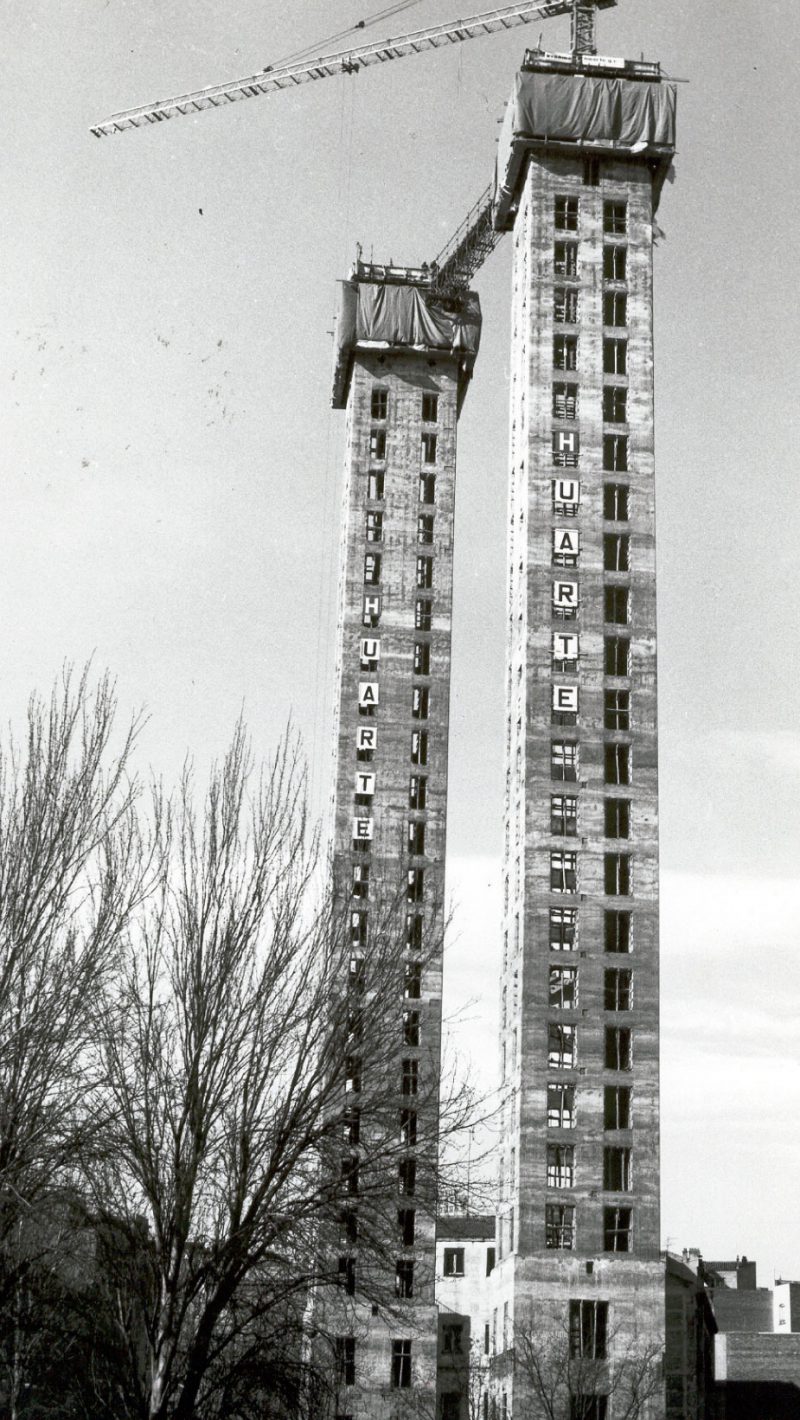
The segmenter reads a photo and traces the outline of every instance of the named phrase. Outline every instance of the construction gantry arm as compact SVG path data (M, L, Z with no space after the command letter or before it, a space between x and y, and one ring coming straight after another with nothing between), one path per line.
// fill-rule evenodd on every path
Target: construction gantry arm
M503 6L466 19L460 19L398 37L264 70L254 75L122 111L91 128L93 135L100 137L238 101L340 74L354 74L367 67L531 23L537 20L568 14L572 15L572 48L574 53L594 53L594 9L615 6L618 0L543 0L524 0L518 4Z

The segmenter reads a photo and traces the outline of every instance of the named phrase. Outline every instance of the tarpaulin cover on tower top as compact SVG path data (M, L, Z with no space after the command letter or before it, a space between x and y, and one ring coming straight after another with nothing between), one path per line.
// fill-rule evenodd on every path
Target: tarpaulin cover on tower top
M676 88L673 84L578 74L525 71L518 73L500 134L495 180L494 214L495 226L505 227L528 143L580 143L605 146L624 155L649 155L662 159L666 171L675 143Z

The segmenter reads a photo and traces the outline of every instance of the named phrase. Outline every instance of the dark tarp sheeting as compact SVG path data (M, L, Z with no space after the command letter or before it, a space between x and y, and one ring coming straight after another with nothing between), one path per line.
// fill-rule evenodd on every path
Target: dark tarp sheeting
M439 350L461 356L464 375L468 378L478 350L481 326L481 315L477 293L467 291L459 298L457 311L447 310L422 287L406 284L381 284L353 280L341 282L341 298L336 327L333 407L342 408L346 402L352 353L358 344L375 345L396 349Z
M519 72L506 112L499 142L495 182L494 219L498 229L508 225L509 212L526 149L530 141L605 145L623 154L650 155L662 161L665 173L675 145L676 88L674 84L576 74Z

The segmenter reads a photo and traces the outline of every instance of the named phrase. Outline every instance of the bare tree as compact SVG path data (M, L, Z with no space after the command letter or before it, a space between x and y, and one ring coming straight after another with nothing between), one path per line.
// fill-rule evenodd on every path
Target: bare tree
M515 1392L523 1402L520 1413L524 1420L602 1420L613 1409L614 1420L642 1420L649 1412L650 1404L663 1389L663 1339L634 1325L631 1330L607 1326L606 1303L574 1303L574 1314L566 1319L562 1311L541 1306L522 1324L514 1327L513 1368Z

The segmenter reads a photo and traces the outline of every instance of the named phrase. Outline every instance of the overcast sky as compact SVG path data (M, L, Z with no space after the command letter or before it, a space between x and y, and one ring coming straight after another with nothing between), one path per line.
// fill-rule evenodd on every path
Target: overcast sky
M433 258L490 179L500 116L526 42L565 48L568 24L560 20L98 142L87 129L116 109L255 71L381 10L384 0L286 3L264 0L5 0L10 32L0 103L5 111L0 193L4 237L0 303L0 376L5 394L0 552L0 719L16 719L32 687L47 688L63 660L94 656L117 675L122 706L150 711L141 758L171 776L189 750L201 767L223 747L243 704L259 751L267 754L290 714L306 739L318 809L329 791L336 573L344 416L329 410L332 318L337 286L361 242L367 255L411 264ZM759 1261L762 1284L776 1272L800 1278L798 1167L800 968L798 649L797 353L798 11L792 0L626 0L600 18L600 49L660 60L679 85L677 182L664 190L656 264L657 420L662 848L664 1239L719 1257L745 1252ZM457 518L449 880L460 913L447 965L450 1003L479 997L466 1030L484 1073L493 1060L501 813L510 250L503 242L477 279L485 316L483 347L461 421ZM374 38L481 9L481 0L424 0L369 32Z

